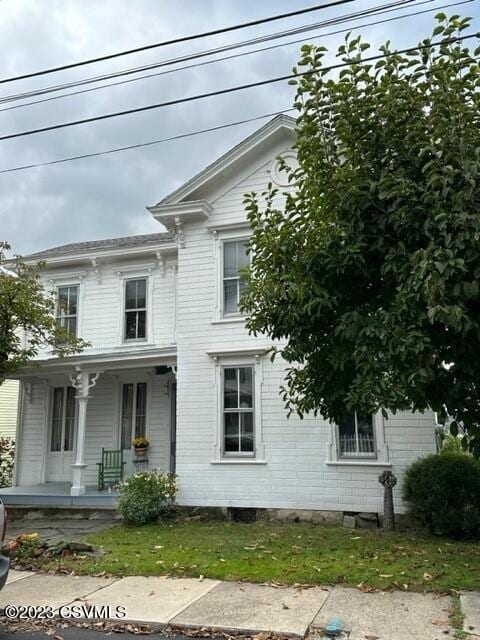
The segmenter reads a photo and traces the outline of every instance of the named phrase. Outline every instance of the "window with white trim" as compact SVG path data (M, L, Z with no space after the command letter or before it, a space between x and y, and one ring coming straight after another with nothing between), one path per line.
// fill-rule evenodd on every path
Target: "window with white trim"
M77 334L78 298L78 285L70 285L66 286L61 286L57 287L56 319L59 326L65 329L75 337Z
M338 457L341 459L346 459L377 458L374 419L373 415L363 415L355 411L346 414L339 423L337 428L338 438Z
M255 451L254 424L255 420L254 411L254 366L225 366L222 371L223 391L223 455L228 456L254 456Z
M121 424L121 448L128 451L134 438L146 436L146 422L147 414L146 410L147 404L147 383L143 382L137 383L126 383L122 385L122 401Z
M246 287L246 281L243 279L241 270L249 266L250 262L247 254L248 240L223 241L223 300L222 307L224 316L239 314L239 305L241 296Z
M129 279L125 281L125 303L124 340L142 340L146 339L147 322L147 278L139 278L137 279Z

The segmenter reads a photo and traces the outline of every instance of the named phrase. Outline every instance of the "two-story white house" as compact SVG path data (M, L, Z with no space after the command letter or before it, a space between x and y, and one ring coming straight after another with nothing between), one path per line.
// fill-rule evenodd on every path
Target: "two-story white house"
M362 416L353 412L338 426L314 417L287 417L279 391L286 367L277 359L273 364L266 353L272 342L267 337L251 338L238 307L243 284L238 271L249 262L244 249L250 233L242 200L247 191L262 191L271 180L285 190L289 187L276 159L281 154L294 160L291 148L295 137L294 120L279 115L148 210L168 230L156 234L66 245L31 255L29 261L46 260L45 287L57 292L59 321L92 344L79 355L60 360L47 352L18 375L21 385L17 432L17 452L14 488L4 491L6 501L20 504L105 505L114 495L97 490L97 467L103 449L123 449L127 474L144 467L178 473L180 505L350 512L381 512L383 491L377 475L389 468L400 478L411 461L436 450L433 412ZM132 453L131 440L141 434L150 440L147 462L138 462ZM397 510L403 510L397 489Z

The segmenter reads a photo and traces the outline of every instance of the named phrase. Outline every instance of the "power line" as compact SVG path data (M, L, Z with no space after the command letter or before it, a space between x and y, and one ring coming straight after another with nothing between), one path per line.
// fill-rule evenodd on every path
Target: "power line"
M226 88L186 97L120 111L67 122L0 136L0 141L27 136L80 125L132 114L195 101L211 97L215 97L262 86L266 86L275 83L313 74L315 71L306 71L295 74L290 74ZM364 58L360 61L363 63L370 62L394 55L400 55L414 51L426 49L480 37L479 34L470 34L432 43L395 51L388 54L381 54ZM330 71L350 65L352 63L348 62L323 67L323 71Z
M99 90L106 88L128 84L134 82L170 74L182 71L226 61L294 45L305 41L303 37L295 40L270 46L217 59L205 61L177 68L120 81L80 90L25 103L13 105L5 108L0 108L0 112L12 110L52 101ZM466 4L469 4L475 0L460 0L462 1L437 6L433 8L408 13L380 20L354 25L341 29L325 33L311 34L308 39L320 37L324 38L343 33L360 28L374 26L429 13L436 11ZM380 15L386 13L390 13L397 10L402 7L398 7L384 11L380 11L375 15ZM417 6L437 1L435 0L424 0L414 5ZM126 75L132 73L136 71L126 71L121 74ZM0 103L8 100L0 99Z
M381 14L386 12L390 9L394 10L402 8L406 5L411 4L415 0L398 0L390 4L379 5L359 11L346 14L311 24L304 25L295 28L269 34L203 51L199 51L182 56L161 61L138 67L130 68L106 74L88 77L83 79L49 86L16 94L0 97L1 103L19 100L71 88L138 73L144 71L210 56L230 51L235 49L270 41L291 35L295 35L319 28L334 25L351 19L365 17L371 14ZM433 2L436 0L424 0L421 4Z
M0 84L26 79L91 64L157 48L217 35L259 25L325 9L353 2L357 0L334 0L330 2L285 13L233 25L208 31L175 38L170 40L159 42L113 53L68 64L1 79Z
M54 160L23 165L7 169L0 170L0 174L10 173L39 167L67 163L67 162L113 154L119 152L152 146L171 141L174 141L220 130L253 122L287 113L296 110L292 108L287 109L257 116L250 118L214 126L205 129L179 134L173 136L135 144L112 148L107 150L76 155Z

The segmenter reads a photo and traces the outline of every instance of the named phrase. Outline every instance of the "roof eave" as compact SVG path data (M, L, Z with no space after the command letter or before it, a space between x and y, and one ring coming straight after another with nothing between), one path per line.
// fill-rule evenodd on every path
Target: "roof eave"
M35 264L39 262L45 262L47 267L71 265L81 264L85 263L90 264L94 261L102 262L103 261L107 262L119 257L123 258L134 257L142 255L151 255L155 256L160 253L174 252L178 249L174 239L170 242L157 243L146 246L138 246L126 248L119 247L114 249L99 249L86 252L41 257L33 258L26 257L23 261L27 264Z

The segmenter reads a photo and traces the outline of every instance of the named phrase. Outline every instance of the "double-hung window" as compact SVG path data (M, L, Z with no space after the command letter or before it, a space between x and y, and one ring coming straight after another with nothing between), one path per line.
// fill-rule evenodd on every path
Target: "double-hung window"
M255 451L254 434L254 375L252 366L241 366L237 367L223 367L223 452L225 456L239 456L246 455L253 456Z
M75 389L70 386L68 387L55 387L53 390L52 415L50 446L50 451L55 452L72 451L74 442L75 414Z
M145 277L140 279L130 279L125 281L125 307L124 340L140 340L146 338L147 291L147 281Z
M147 384L143 382L137 383L127 383L122 385L122 404L121 427L121 447L124 451L130 449L132 440L136 437L141 437L146 435L146 426L147 388Z
M249 257L247 254L248 240L240 240L238 241L225 241L223 244L223 315L231 315L239 313L239 305L241 296L246 286L246 283L242 276L241 270L249 266Z
M338 452L340 458L376 458L376 450L374 420L373 415L363 415L355 411L346 414L340 422L338 426Z
M58 325L67 330L71 334L75 336L77 335L77 321L78 299L78 285L74 285L70 286L58 286L57 293L56 318Z

